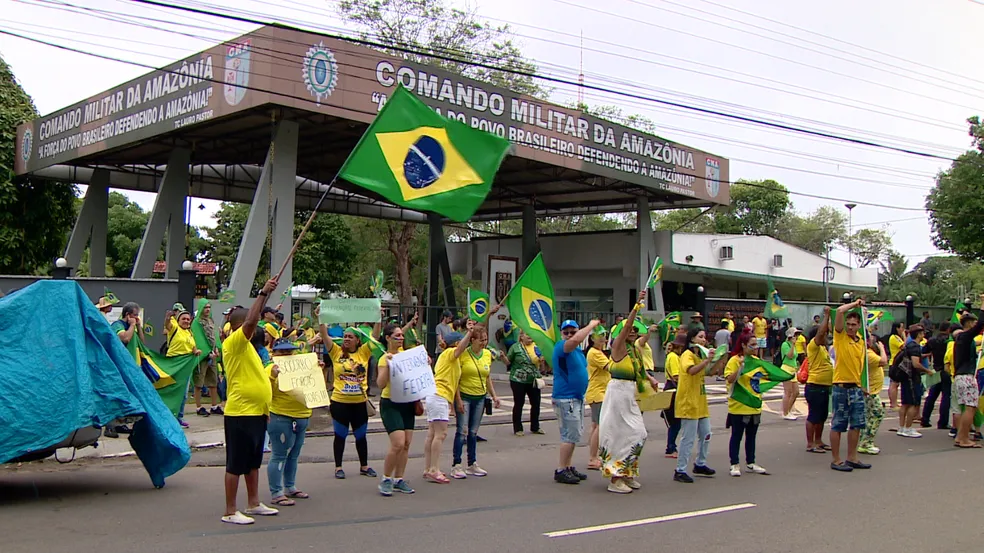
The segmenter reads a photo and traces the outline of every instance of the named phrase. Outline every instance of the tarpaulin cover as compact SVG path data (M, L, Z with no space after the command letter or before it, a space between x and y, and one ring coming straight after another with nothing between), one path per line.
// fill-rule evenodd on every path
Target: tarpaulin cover
M133 357L77 283L69 280L49 280L37 282L0 299L0 463L55 445L70 436L78 429L95 425L104 426L119 417L142 415L129 438L132 447L148 472L154 485L163 487L164 479L184 467L190 458L190 449L182 430L143 371L136 364Z

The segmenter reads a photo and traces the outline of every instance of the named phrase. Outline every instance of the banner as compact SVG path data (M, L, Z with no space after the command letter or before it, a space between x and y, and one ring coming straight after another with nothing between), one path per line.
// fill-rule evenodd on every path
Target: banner
M366 322L373 323L381 321L381 301L377 298L342 298L338 299L321 300L319 321L323 324L344 323L359 323Z
M388 363L390 374L390 399L395 403L407 403L423 399L427 396L436 393L436 388L427 353L423 346L419 346L396 354Z
M329 398L322 370L318 363L317 353L306 353L287 356L278 356L273 358L273 362L279 367L278 386L279 390L289 394L309 408L325 407L329 405Z

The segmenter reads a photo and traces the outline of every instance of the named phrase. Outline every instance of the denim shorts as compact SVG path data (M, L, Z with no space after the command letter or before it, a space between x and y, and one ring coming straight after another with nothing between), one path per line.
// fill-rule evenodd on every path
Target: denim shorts
M805 397L808 407L807 421L812 424L822 424L826 422L829 414L829 405L832 386L811 383L807 383L805 389Z
M848 430L859 430L865 428L865 414L864 395L860 387L846 388L835 384L832 389L833 417L831 430L835 432L844 432Z
M562 442L576 444L580 442L583 431L583 413L584 409L583 400L575 398L569 399L553 399L552 403L555 414L559 423L560 434Z

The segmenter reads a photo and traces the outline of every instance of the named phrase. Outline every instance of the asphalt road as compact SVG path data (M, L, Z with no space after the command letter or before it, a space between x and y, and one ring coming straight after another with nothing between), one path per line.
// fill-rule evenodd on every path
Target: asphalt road
M375 480L357 476L357 463L345 463L350 478L341 482L331 478L330 438L312 438L307 442L298 484L314 497L247 528L221 524L223 468L213 465L221 451L197 452L190 466L169 479L164 490L154 490L139 464L131 460L89 461L63 466L48 462L0 469L0 552L103 551L107 552L320 550L429 552L457 550L471 553L512 551L547 552L630 550L764 552L849 550L867 552L978 550L981 531L979 501L983 491L984 450L956 450L943 431L926 430L924 439L905 439L883 430L878 441L884 453L871 459L874 469L845 474L829 470L829 456L805 453L802 421L788 422L767 412L759 434L758 461L773 473L768 476L746 474L737 479L727 476L727 431L723 428L724 408L712 407L713 432L711 463L719 475L688 485L671 481L674 460L663 458L665 427L655 414L646 414L651 437L641 460L643 489L623 497L608 493L597 471L577 487L555 484L550 476L556 461L556 426L547 422L547 436L513 437L509 426L482 427L488 443L479 444L479 461L491 474L441 486L420 481L422 434L417 434L408 472L418 492L410 496L379 497ZM371 457L378 459L385 450L385 435L371 437ZM603 530L590 527L656 518L647 524ZM575 529L586 533L551 538L544 534ZM574 460L583 467L588 452L579 447ZM262 499L269 500L265 473L261 477ZM725 511L696 517L693 513L719 508ZM684 518L658 519L679 513Z

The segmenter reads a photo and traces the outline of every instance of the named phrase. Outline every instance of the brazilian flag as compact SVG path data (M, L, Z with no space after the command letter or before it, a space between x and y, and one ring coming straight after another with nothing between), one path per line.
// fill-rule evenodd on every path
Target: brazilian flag
M488 319L490 308L489 301L489 295L477 290L469 288L467 292L467 297L469 313L469 319L473 320L480 323L485 323Z
M516 282L506 299L506 303L512 322L529 335L544 354L548 362L552 363L552 353L559 336L555 318L554 291L542 259L542 254L538 254Z
M184 355L170 358L150 349L141 341L139 334L135 332L126 346L136 363L153 383L165 405L176 416L180 408L191 379L197 367L200 358L192 354Z
M647 284L647 288L655 288L659 282L662 278L663 270L663 262L661 258L657 256L648 279Z
M785 319L789 317L788 309L785 305L772 281L771 277L767 277L767 305L765 310L766 318Z
M762 405L762 394L784 381L791 380L795 375L753 356L746 356L744 360L744 366L741 370L733 386L731 399L754 409L760 409Z
M681 314L678 310L673 312L667 313L663 320L658 323L657 325L661 343L664 347L668 343L673 341L677 332L681 325Z
M510 146L509 140L440 116L401 86L397 86L393 93L339 171L339 177L378 194L395 204L411 209L436 212L460 223L469 220L488 195L495 175Z
M951 316L950 322L954 324L959 324L959 312L963 310L968 310L967 306L960 300L956 300L955 305L953 312Z

